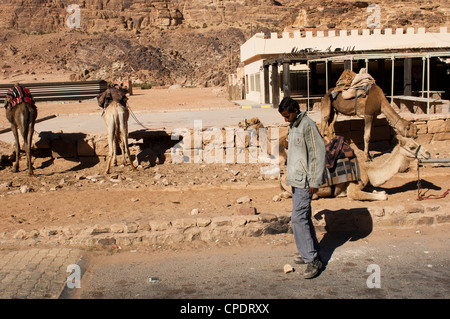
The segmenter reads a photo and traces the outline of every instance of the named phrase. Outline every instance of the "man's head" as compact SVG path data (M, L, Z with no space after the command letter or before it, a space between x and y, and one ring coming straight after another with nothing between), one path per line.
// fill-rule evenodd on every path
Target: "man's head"
M278 110L281 115L282 115L286 122L293 124L295 120L300 112L300 110L298 102L289 97L285 97L281 102L279 105Z

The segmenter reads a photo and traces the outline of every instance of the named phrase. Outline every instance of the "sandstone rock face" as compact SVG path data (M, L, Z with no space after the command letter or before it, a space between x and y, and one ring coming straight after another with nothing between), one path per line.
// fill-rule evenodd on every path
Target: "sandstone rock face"
M290 14L290 6L283 6L276 1L268 0L246 0L242 1L232 0L132 0L125 1L121 0L107 0L79 1L75 0L69 3L79 5L81 20L81 29L101 31L105 28L144 29L149 29L153 27L160 27L164 28L177 26L183 24L194 27L210 24L218 24L232 22L254 23L259 21L267 23L281 23L286 14ZM74 12L68 10L69 1L55 0L5 0L2 5L9 10L2 10L0 18L0 28L9 29L14 29L25 32L54 32L66 27L66 19Z
M369 8L378 4L380 28L423 27L436 31L443 26L449 26L450 4L448 0L425 1L413 0L398 1L394 0L340 1L322 0L88 0L3 0L0 10L0 29L2 33L0 53L4 80L21 73L38 74L59 71L73 73L72 80L103 79L110 81L120 81L131 79L135 82L147 82L156 85L217 86L227 84L228 74L233 73L239 65L239 49L243 43L257 32L270 33L296 29L311 30L368 28L368 20L375 12Z
M133 30L144 30L154 28L165 28L183 25L192 28L223 24L251 28L260 26L282 28L291 25L297 28L364 28L372 10L368 10L369 6L377 4L380 8L380 22L382 27L421 26L428 27L448 24L450 12L450 4L447 0L427 1L408 0L399 2L394 0L343 1L293 0L137 0L100 0L86 1L75 0L69 2L80 7L80 28L89 31L103 31L113 28ZM57 0L4 0L0 14L0 28L25 32L54 32L67 28L66 19L75 12L68 10L69 1Z

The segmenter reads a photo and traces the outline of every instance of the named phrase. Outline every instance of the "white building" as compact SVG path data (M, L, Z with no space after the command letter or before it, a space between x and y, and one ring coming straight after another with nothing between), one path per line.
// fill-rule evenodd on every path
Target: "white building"
M244 69L246 99L259 103L272 103L275 107L285 95L309 102L312 98L324 95L328 88L332 88L345 67L358 72L360 67L365 67L383 89L392 96L396 94L412 95L417 94L428 94L432 91L440 92L446 96L450 94L450 33L448 27L441 27L439 32L427 32L426 28L373 29L334 31L283 32L281 38L274 32L268 38L262 33L257 33L241 46L240 54Z

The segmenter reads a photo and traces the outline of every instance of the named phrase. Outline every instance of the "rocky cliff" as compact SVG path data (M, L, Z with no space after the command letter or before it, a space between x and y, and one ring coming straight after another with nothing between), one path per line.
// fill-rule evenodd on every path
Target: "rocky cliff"
M100 78L115 80L130 77L140 81L166 85L176 83L187 85L223 85L229 72L234 71L239 62L239 46L256 32L273 32L294 29L306 29L311 30L365 28L374 21L381 28L414 27L437 28L441 26L450 26L450 2L446 0L428 1L406 0L331 1L305 0L3 0L0 10L0 29L3 35L0 39L3 48L0 52L3 62L2 71L5 78L16 72L33 73L62 71L72 73L74 78Z

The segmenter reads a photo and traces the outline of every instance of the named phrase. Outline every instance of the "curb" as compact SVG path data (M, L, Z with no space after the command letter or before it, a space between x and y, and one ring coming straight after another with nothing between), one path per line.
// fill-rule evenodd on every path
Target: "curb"
M23 245L30 246L42 244L57 245L97 247L132 247L137 245L154 246L160 247L194 241L215 242L225 239L236 239L244 237L257 237L269 235L292 233L290 222L290 212L288 215L280 216L273 214L221 216L217 217L198 217L182 218L171 220L156 220L144 222L127 222L103 225L86 226L78 229L70 226L62 227L50 227L37 230L26 231L22 229L13 234L4 234L0 239L0 245ZM380 207L371 207L335 210L323 209L314 211L312 217L316 232L349 232L369 235L374 227L381 228L403 228L450 223L450 203L433 203L401 205Z
M270 109L272 108L272 105L270 104L264 104L260 105L243 105L239 108L242 109L257 109L261 108Z

